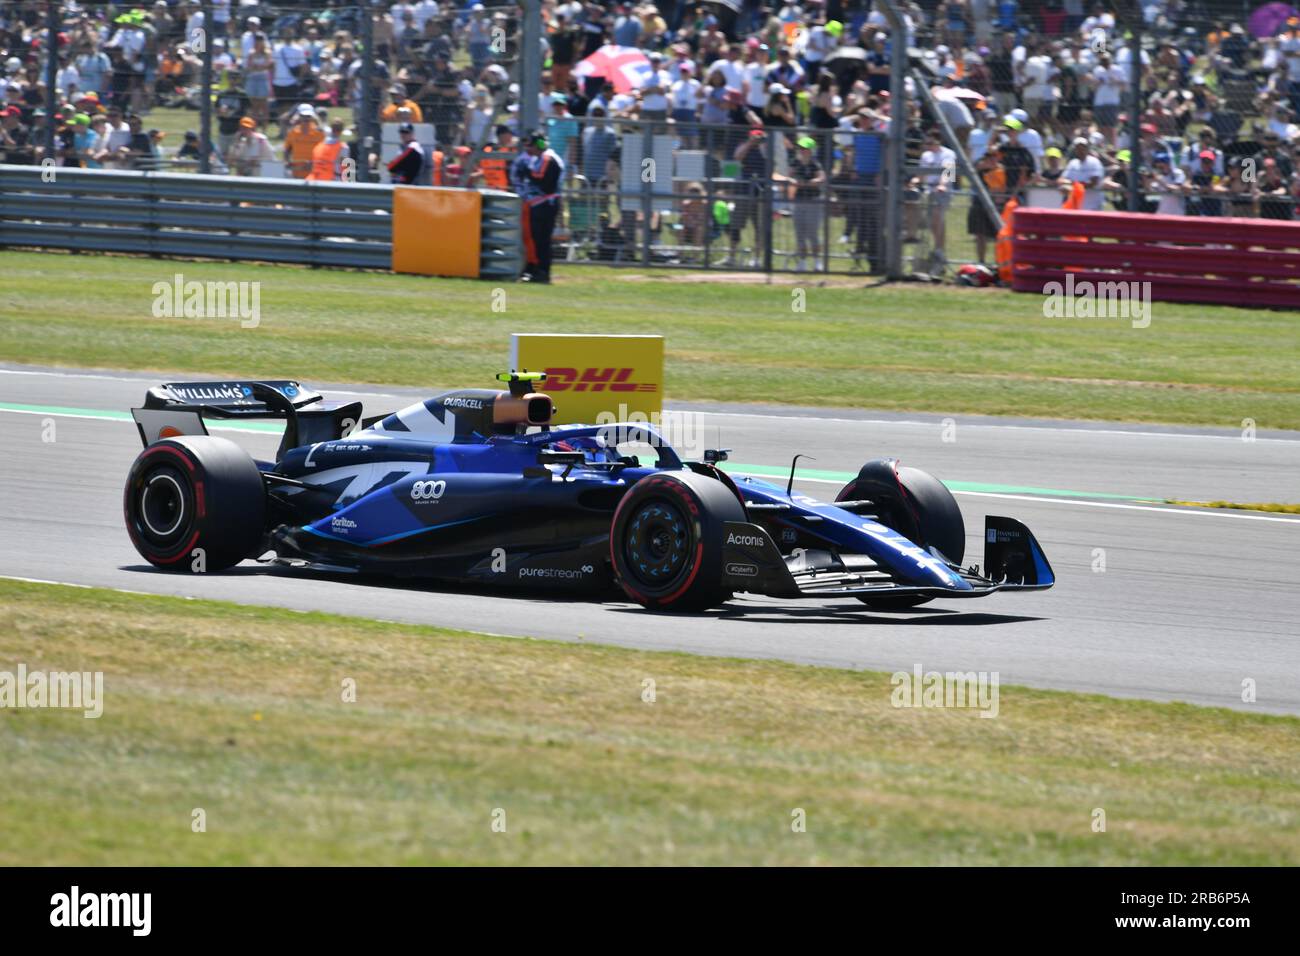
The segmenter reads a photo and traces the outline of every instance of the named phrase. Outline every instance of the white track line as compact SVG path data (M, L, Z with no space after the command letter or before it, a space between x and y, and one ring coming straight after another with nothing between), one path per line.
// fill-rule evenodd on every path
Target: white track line
M0 579L37 584L63 586L82 589L101 590L107 590L125 594L149 596L168 596L179 597L185 600L195 600L197 599L186 595L165 595L154 592L141 591L109 586L102 586L79 583L34 578L21 576L0 574Z

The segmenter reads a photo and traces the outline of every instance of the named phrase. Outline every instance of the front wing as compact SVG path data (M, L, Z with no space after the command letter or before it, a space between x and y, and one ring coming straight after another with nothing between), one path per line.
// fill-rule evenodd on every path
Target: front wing
M782 555L769 533L760 525L744 522L726 522L723 555L723 584L730 589L787 598L851 596L855 597L909 595L954 598L982 597L999 591L1045 590L1054 584L1055 576L1040 545L1026 526L1012 518L987 515L985 525L985 555L982 573L978 567L965 568L949 565L969 587L965 588L924 586L901 583L889 571L865 555L843 555L827 550L797 550L789 556Z

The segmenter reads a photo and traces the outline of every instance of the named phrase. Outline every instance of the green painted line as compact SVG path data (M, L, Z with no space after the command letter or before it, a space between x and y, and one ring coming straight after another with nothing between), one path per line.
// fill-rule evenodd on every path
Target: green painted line
M50 406L41 406L10 403L0 403L0 410L20 413L70 416L116 422L134 422L130 413L108 410ZM220 424L213 422L208 426L214 429L256 433L269 433L278 434L283 431L283 426L264 422L246 422L234 424L219 420Z
M1163 502L1163 499L1105 493L1085 492L1027 486L950 481L944 484L952 491L957 491L1027 495L1043 497L1100 499L1139 502ZM0 403L0 410L21 413L71 416L117 422L132 422L130 413L108 410ZM788 468L727 462L723 467L727 471L759 477L788 478ZM224 422L210 426L216 429L242 432L280 434L284 426L262 422L245 422L234 424ZM800 468L797 473L798 477L847 482L855 477L857 473Z
M0 410L24 413L86 417L105 420L132 422L132 416L126 412L109 411L53 406L42 406L6 403L0 403Z

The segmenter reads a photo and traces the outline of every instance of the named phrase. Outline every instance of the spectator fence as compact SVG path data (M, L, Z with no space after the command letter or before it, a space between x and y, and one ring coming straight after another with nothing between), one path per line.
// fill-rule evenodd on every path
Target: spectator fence
M817 129L768 127L763 138L745 150L751 132L747 124L717 125L587 117L549 120L550 141L567 163L562 222L556 233L557 255L573 262L749 271L868 273L884 267L882 134ZM795 186L798 139L813 138L812 153L825 179L816 186Z

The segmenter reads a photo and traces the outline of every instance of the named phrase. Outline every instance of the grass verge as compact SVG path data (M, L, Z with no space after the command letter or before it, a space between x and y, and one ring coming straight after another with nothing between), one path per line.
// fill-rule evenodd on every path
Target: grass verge
M561 267L555 286L511 285L502 311L492 283L264 265L162 261L151 259L5 251L0 254L0 359L28 363L424 386L484 383L507 362L509 333L516 331L654 333L666 336L668 398L679 400L757 401L942 412L1239 426L1249 417L1260 428L1300 429L1300 322L1287 313L1155 303L1150 328L1135 329L1125 320L1045 319L1038 296L934 286L863 288L713 283L675 280L671 272L635 279L601 267ZM171 283L178 272L188 280L260 282L260 326L244 330L237 319L159 318L152 313L154 282Z
M972 711L894 709L887 674L493 637L323 615L0 580L0 670L103 671L105 702L100 720L65 710L0 710L0 752L11 786L0 789L0 864L1290 864L1300 861L1300 720L1003 686L997 719L981 719ZM207 832L191 832L195 808L206 811ZM807 832L792 831L794 809L806 811ZM1096 807L1106 811L1106 833L1091 830ZM341 699L344 679L355 680L356 703ZM491 829L497 809L505 811L506 832ZM655 681L655 702L643 701L646 680Z
M1274 503L1245 503L1222 501L1190 501L1174 499L1166 499L1165 503L1192 507L1258 511L1285 514L1300 514L1300 504Z

